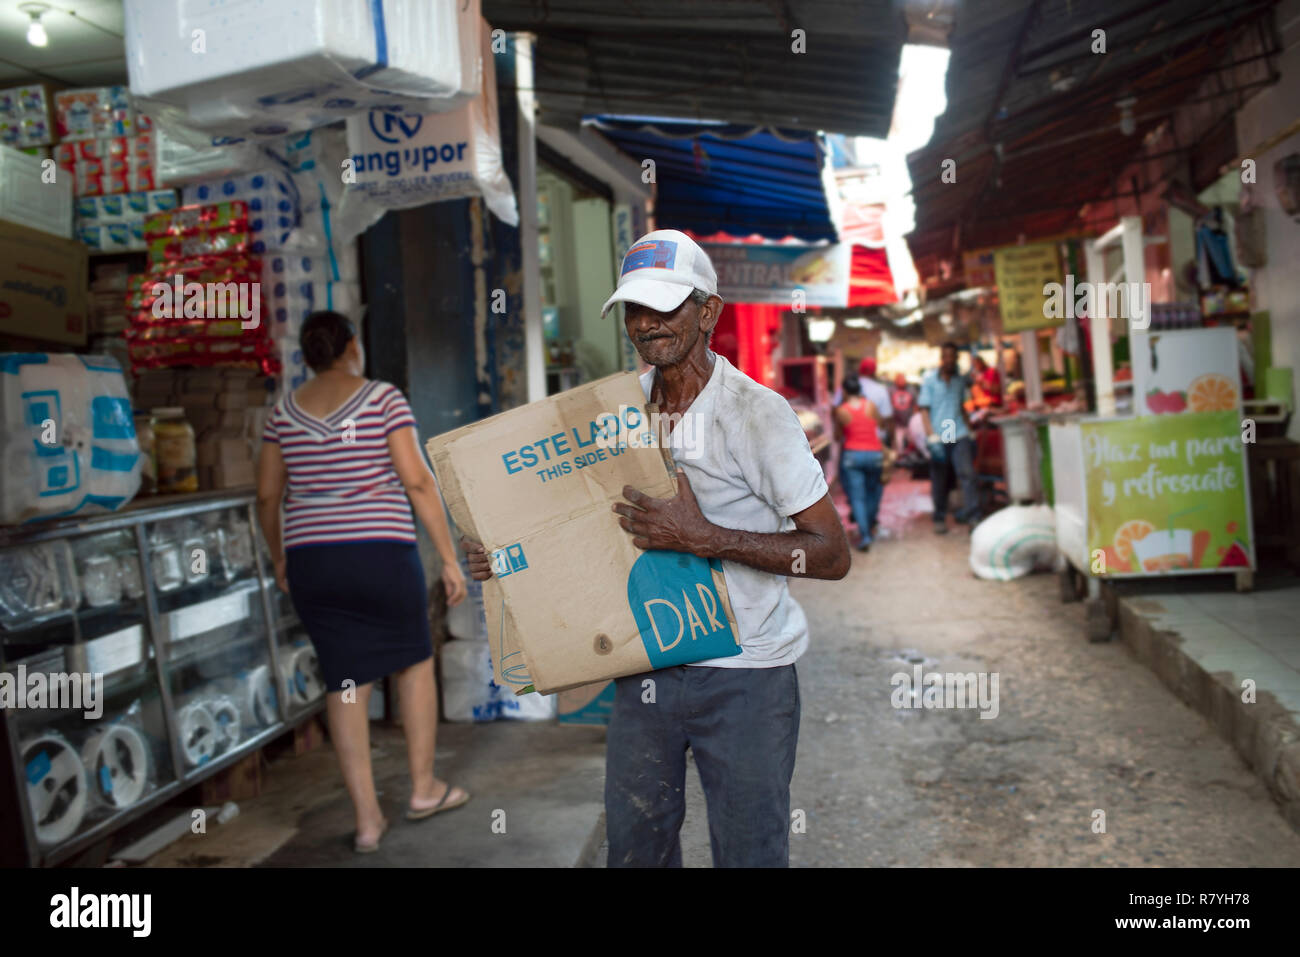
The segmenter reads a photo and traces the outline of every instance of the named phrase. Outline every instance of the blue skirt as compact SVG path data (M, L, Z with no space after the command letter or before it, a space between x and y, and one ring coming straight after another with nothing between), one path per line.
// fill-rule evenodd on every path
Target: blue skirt
M429 629L426 580L416 545L383 541L298 546L286 550L286 577L294 607L316 651L328 692L342 690L344 680L351 679L358 687L432 657L433 649Z

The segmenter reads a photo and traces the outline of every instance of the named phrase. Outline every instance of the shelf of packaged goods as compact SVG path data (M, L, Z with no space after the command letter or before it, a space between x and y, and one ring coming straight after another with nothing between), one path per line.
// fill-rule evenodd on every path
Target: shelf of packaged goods
M323 709L324 701L323 697L286 720L266 728L219 757L193 769L181 779L169 781L140 801L97 823L60 844L42 851L38 863L43 866L54 866L66 862L82 851L196 784L226 768L277 737L293 729Z
M191 608L220 600L225 597L246 591L256 591L260 585L255 569L241 573L237 578L227 580L222 576L214 575L158 593L158 610L160 618Z
M156 677L152 669L146 667L129 672L124 672L112 678L105 678L99 704L102 708L102 718L114 715L125 709L110 706L110 702L120 702L122 698L131 695L138 695L147 688L156 687ZM85 707L74 707L58 708L49 706L17 713L18 726L23 727L26 720L39 720L41 727L51 727L69 716L85 712Z
M15 660L19 656L11 650L16 646L32 645L45 647L89 642L135 625L145 625L147 621L144 598L136 598L105 606L78 608L0 631L0 643L4 644L3 655L6 660Z
M203 633L182 641L172 643L171 651L166 660L167 667L174 674L183 668L222 653L230 653L251 645L265 645L266 637L260 621L252 629L236 632L233 636L215 642L210 639L210 633ZM260 663L270 664L269 659Z
M233 585L204 600L159 615L168 668L173 670L200 658L205 658L223 651L229 651L246 644L266 641L266 629L256 579ZM229 632L221 637L213 637L219 632Z

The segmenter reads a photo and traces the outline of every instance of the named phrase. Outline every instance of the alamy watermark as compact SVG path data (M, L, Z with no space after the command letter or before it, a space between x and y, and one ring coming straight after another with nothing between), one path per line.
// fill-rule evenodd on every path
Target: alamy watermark
M891 677L891 705L897 709L980 709L980 719L995 719L999 712L999 673L956 673L924 672L921 664L913 666L912 673L898 672Z
M1152 290L1149 282L1102 283L1076 282L1073 274L1067 274L1064 286L1057 282L1047 282L1043 288L1043 314L1045 318L1062 319L1084 316L1095 317L1102 315L1099 305L1106 304L1105 317L1127 319L1132 329L1145 330L1150 326Z
M151 314L158 319L240 319L242 329L256 329L260 324L261 299L259 282L236 282L210 283L185 282L183 274L177 273L171 282L157 282L152 284L151 293L154 297Z
M99 719L103 713L103 689L104 677L102 673L69 673L36 671L29 673L25 665L19 663L13 672L0 672L0 709L34 709L81 710L87 720Z
M689 412L680 413L644 412L639 407L621 405L617 413L606 413L594 420L598 430L595 435L597 447L607 449L642 448L666 448L672 449L675 458L695 459L702 456L703 450L699 440L698 416Z

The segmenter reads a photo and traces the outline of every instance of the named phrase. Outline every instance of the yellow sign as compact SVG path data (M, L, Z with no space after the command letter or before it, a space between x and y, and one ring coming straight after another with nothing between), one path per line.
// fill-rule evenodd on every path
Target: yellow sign
M994 251L994 263L1004 333L1061 325L1063 319L1044 316L1044 286L1048 283L1061 283L1062 279L1056 243L1037 243L999 248Z

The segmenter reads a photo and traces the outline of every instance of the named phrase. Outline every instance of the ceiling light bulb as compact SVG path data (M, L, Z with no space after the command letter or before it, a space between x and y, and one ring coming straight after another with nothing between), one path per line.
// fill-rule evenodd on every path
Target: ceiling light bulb
M44 47L48 45L48 36L44 28L39 19L39 15L34 15L32 22L29 26L26 36L28 43L37 47Z
M1127 97L1120 100L1116 103L1121 112L1119 127L1121 132L1127 136L1132 136L1136 129L1136 121L1132 109L1136 102L1135 97Z

